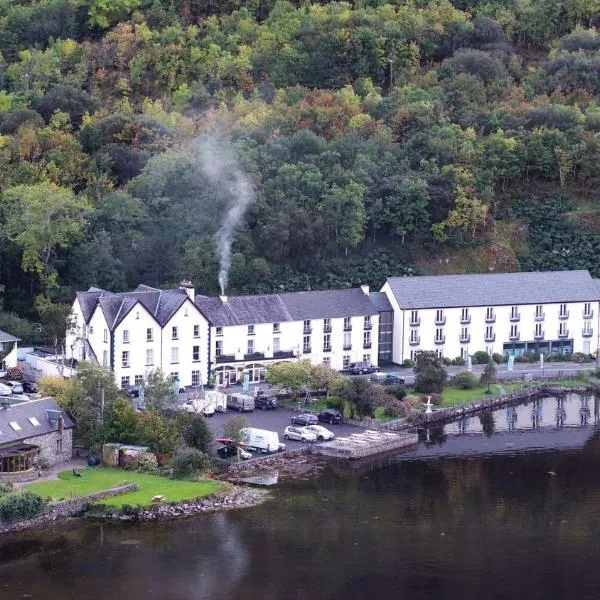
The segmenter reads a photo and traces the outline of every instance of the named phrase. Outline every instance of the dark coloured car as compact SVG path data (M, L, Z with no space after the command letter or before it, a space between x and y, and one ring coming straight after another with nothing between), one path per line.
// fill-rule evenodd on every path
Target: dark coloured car
M357 362L355 363L351 363L349 367L349 371L353 374L357 375L366 374L376 373L379 369L378 367L370 363L366 362Z
M317 419L321 422L325 422L331 424L343 424L343 415L339 410L330 408L329 409L325 409L317 415Z
M403 378L398 375L390 373L379 373L371 377L371 381L380 385L386 386L399 385L403 385L405 382L404 378Z
M318 424L319 421L316 415L308 413L301 413L291 418L291 422L296 425L300 425L304 426Z
M255 408L264 410L273 409L277 409L277 398L273 395L269 395L262 393L256 396L255 401Z
M225 446L219 447L217 451L218 456L222 458L227 458L232 457L237 455L237 449L235 446L231 445L227 445Z
M22 385L24 393L37 393L38 388L36 382L22 381Z

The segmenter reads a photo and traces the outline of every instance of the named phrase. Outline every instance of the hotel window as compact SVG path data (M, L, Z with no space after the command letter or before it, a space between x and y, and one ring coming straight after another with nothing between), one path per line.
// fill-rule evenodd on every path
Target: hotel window
M123 368L127 368L130 366L129 357L129 351L123 351L122 354L122 366Z
M216 327L216 336L222 336L223 334L223 328L221 327Z
M303 352L306 353L310 353L311 351L311 338L308 334L303 337Z
M461 330L461 340L468 340L469 336L468 329L468 327L462 327Z
M311 333L311 321L309 320L304 320L304 324L303 329L304 333Z
M193 370L191 373L191 385L194 387L198 387L200 384L200 371L198 370Z
M444 331L442 328L438 328L436 329L435 338L436 342L440 342L444 340Z
M364 319L364 329L371 329L372 325L371 320L371 316L365 316Z
M541 305L536 305L535 312L535 317L536 319L540 319L543 318L543 306Z
M108 367L108 352L107 350L103 350L103 356L102 363L103 367Z
M560 336L564 336L568 335L567 324L563 322L562 321L559 325L559 334Z
M123 330L123 343L125 344L129 343L130 339L129 338L129 330Z
M567 305L565 304L560 304L559 313L560 316L562 317L567 316Z
M172 347L171 350L171 361L169 361L173 364L175 364L179 363L179 351L178 347Z
M330 367L331 360L329 356L325 356L327 357L323 357L323 362L322 360L323 366Z
M247 341L247 354L254 354L255 350L254 344L254 340L252 339L251 339Z
M200 337L200 329L199 325L194 325L193 328L193 337L196 338Z
M177 326L173 326L172 329L172 340L177 340L178 338L178 330Z
M540 323L536 323L535 326L535 337L540 337L543 335L542 324Z
M485 336L486 340L489 340L493 338L494 336L493 326L487 326L485 332Z
M350 359L351 359L350 355L344 355L343 358L343 370L348 370L350 365Z
M108 341L108 330L106 329L104 329L103 334L103 339L104 343L107 343Z
M419 338L417 330L411 330L410 333L410 342L413 343L417 343L419 342Z
M584 318L587 318L592 316L591 303L587 302L588 303L584 303Z
M323 350L326 351L331 351L331 335L329 334L324 334Z
M89 333L91 336L94 332L94 330L93 326L90 325L89 328Z
M465 323L469 322L469 309L467 308L462 308L461 311L461 322Z
M323 325L324 332L331 332L331 318L324 318Z
M215 344L215 355L217 356L221 356L222 354L222 342L221 340L217 340Z
M436 312L436 323L439 324L444 324L445 322L444 312L443 309L437 309Z
M129 387L130 379L130 377L128 376L125 376L121 377L121 389L125 389Z
M519 313L518 306L512 306L511 309L511 319L518 319L519 317Z
M175 382L179 383L179 373L177 372L172 372L171 371L170 376L171 381L175 383Z
M146 352L146 366L152 366L154 365L153 354L153 350L151 349L147 349Z
M493 321L495 317L494 314L494 308L492 307L487 307L486 310L486 320L491 321L492 319Z
M146 338L147 342L152 342L153 340L153 329L151 328L147 328L146 333Z
M371 346L371 331L367 330L368 331L364 331L363 338L363 347L366 348L370 348Z
M412 310L411 312L410 323L413 325L417 325L419 324L419 320L418 311L416 310Z
M370 364L371 362L371 355L369 354L363 354L363 362Z
M276 353L280 351L280 339L278 336L277 338L273 338L273 352Z
M351 317L344 317L344 330L346 331L350 331L352 328L351 321Z
M273 333L280 333L280 323L274 323L273 326Z
M134 384L137 386L142 386L144 382L144 378L143 375L135 375L134 380Z
M518 330L518 325L511 325L510 328L510 338L513 339L517 338L519 337Z
M200 346L196 346L198 345L192 347L192 359L195 363L196 362L200 360Z
M351 349L351 334L349 333L344 333L344 349Z
M248 325L247 330L247 334L250 335L254 335L255 333L255 326L253 325Z

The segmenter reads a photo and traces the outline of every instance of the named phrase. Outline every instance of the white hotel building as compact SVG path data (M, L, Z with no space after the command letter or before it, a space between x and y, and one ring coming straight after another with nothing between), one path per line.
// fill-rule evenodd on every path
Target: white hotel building
M481 350L491 353L519 355L529 351L550 355L580 352L589 354L598 348L600 282L593 279L587 271L518 273L433 276L388 278L382 289L392 306L394 316L392 361L398 363L414 358L419 351L432 350L447 358L465 357Z
M67 338L67 357L92 360L113 370L117 383L123 387L141 383L150 371L158 369L178 380L181 386L196 386L214 379L220 384L239 382L246 374L250 382L262 381L267 366L279 361L305 359L343 371L351 362L398 363L414 358L419 351L432 350L447 358L466 357L477 351L517 355L530 351L552 354L593 353L598 347L600 284L585 271L570 271L388 278L380 292L370 293L368 286L352 289L213 298L197 295L191 283L184 280L178 289L161 290L141 285L132 292L114 293L95 288L77 293L72 312L75 323Z

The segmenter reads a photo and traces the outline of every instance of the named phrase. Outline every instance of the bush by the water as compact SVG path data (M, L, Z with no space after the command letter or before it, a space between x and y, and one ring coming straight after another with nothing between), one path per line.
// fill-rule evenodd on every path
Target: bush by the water
M45 504L44 499L39 495L29 491L21 491L17 492L10 492L0 496L0 521L8 524L17 522L36 517L43 511Z
M207 469L209 465L209 459L208 455L192 447L185 447L176 451L172 459L173 470L175 477L180 478L192 477L201 473Z
M464 389L474 389L477 385L477 378L471 373L467 371L464 371L457 374L454 378L454 382L455 386Z
M158 461L156 457L153 453L147 452L143 452L138 455L137 460L137 470L141 472L151 473L155 473L158 469Z

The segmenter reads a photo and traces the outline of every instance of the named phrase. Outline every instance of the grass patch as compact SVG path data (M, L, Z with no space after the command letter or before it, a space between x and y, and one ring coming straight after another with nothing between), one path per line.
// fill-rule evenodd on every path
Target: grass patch
M398 417L390 416L385 414L384 409L385 408L380 407L376 407L374 410L374 417L380 421L382 422L386 422L397 419Z
M72 471L65 471L58 474L59 480L30 484L26 488L45 497L50 497L55 500L68 499L106 490L125 483L136 483L140 486L137 491L107 498L100 502L109 506L120 507L124 504L147 506L151 505L151 498L156 495L161 495L165 497L165 501L172 502L191 500L211 495L221 489L221 485L218 481L206 480L196 482L192 481L175 480L150 474L125 471L116 468L104 467L81 469L82 477L75 477Z

